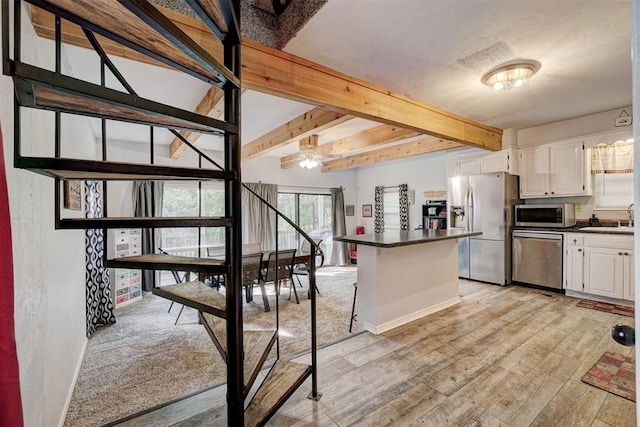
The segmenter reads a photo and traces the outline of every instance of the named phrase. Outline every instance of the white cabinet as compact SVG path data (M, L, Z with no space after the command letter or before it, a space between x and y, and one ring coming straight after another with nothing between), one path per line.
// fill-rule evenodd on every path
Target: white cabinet
M583 292L583 286L584 282L583 277L584 256L582 247L569 246L566 252L565 268L566 276L566 289Z
M457 162L457 175L471 175L480 173L480 162L476 159L472 159L470 160L461 160Z
M561 143L520 150L520 198L537 198L591 195L589 168L590 163L589 158L585 153L584 145L582 141L577 142Z
M569 290L617 299L634 300L634 263L633 236L626 236L599 234L565 233L565 288Z
M484 173L505 172L515 175L519 175L519 163L516 148L508 148L497 152L479 152L455 154L447 158L447 175L450 177L471 175Z
M519 175L519 167L516 149L512 148L508 148L482 157L479 159L480 165L480 173L484 173L507 172L513 175Z
M610 248L584 247L584 292L607 297L622 299L624 294L623 288L624 284L624 256L622 251Z

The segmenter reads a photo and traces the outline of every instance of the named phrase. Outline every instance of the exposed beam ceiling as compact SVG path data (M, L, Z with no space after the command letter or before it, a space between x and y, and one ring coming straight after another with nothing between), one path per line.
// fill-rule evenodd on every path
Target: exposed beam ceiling
M264 135L242 146L242 161L249 160L291 143L299 140L346 121L354 118L342 113L326 110L322 108L315 108L276 128Z
M354 116L411 129L417 132L455 141L475 147L491 150L501 150L502 130L477 123L436 109L420 102L301 58L245 39L242 46L242 72L243 86L250 89L343 112Z
M387 125L382 125L327 143L320 145L317 150L317 154L321 156L327 156L347 154L365 149L375 145L386 144L394 142L419 135L417 132L408 129ZM299 154L295 153L281 158L281 168L286 169L298 166Z
M211 86L194 111L195 113L208 116L214 118L219 118L223 113L223 108L224 92L217 87ZM171 158L175 159L179 158L187 151L188 147L182 140L176 137L171 143L169 149ZM180 135L185 138L191 143L194 143L202 134L188 131L180 131Z
M502 130L484 125L434 108L425 104L296 56L244 39L242 49L242 65L243 87L297 101L326 108L313 110L316 117L329 114L328 110L332 110L336 121L334 125L353 116L381 122L393 127L406 129L410 132L425 134L471 146L492 150L500 150ZM221 47L219 42L200 21L161 7L163 12L185 32L215 57L220 59ZM286 138L284 134L276 134L284 131L286 124L275 130L243 147L243 161L252 158L308 135L319 131L321 125L307 132L297 131ZM38 34L49 39L54 37L54 21L49 13L33 7L32 21ZM108 53L139 61L158 65L155 61L109 40L102 38L103 47ZM79 27L65 21L62 28L62 40L68 43L88 47L88 43ZM203 114L210 114L215 108L215 91L208 91L198 107ZM179 144L174 143L172 152L180 152ZM431 138L424 141L435 141ZM394 147L395 153L400 150Z
M331 172L369 165L380 163L388 161L451 149L463 146L461 143L441 139L433 137L427 137L416 141L410 142L367 152L324 162L323 161L322 172Z

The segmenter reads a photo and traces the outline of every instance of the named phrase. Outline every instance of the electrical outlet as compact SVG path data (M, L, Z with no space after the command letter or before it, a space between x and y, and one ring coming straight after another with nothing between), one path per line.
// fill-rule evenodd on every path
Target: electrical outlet
M577 212L581 212L582 210L582 204L578 203L574 204L574 211Z
M623 116L619 117L616 117L614 123L615 127L627 126L632 124L632 117L630 116Z

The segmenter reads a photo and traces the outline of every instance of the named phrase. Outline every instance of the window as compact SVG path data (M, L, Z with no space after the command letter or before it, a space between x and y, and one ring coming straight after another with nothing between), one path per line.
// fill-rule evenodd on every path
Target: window
M596 209L626 209L633 201L634 194L633 189L633 159L634 153L633 138L625 141L621 140L608 144L598 144L591 149L592 161L591 171L594 175L594 203Z
M330 260L332 244L332 211L331 196L327 194L320 194L282 192L278 194L278 209L307 233L311 238L322 239L321 247L325 255L325 260ZM278 218L278 242L279 248L301 248L302 238L284 219Z
M634 190L633 173L626 173L622 174L594 174L594 192L595 208L614 209L614 208L625 209L634 201Z
M400 195L398 189L394 188L395 189L385 189L383 200L384 226L385 231L394 230L401 230L400 221Z
M204 183L200 186L196 183L172 182L167 182L164 187L162 209L162 217L208 216L224 216L224 188L220 185ZM203 227L199 228L162 228L162 246L173 253L188 256L198 256L197 248L201 246L224 245L225 241L225 229L221 227ZM174 250L181 247L183 251L179 253Z

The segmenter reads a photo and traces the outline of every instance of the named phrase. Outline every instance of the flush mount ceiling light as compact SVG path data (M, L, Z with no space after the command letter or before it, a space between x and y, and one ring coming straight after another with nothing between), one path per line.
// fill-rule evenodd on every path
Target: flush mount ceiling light
M299 165L303 168L310 169L314 168L320 164L318 154L317 156L318 137L317 135L313 135L299 141L300 159Z
M507 91L511 89L523 87L527 82L539 69L539 63L532 61L523 61L502 65L493 69L482 76L481 81L486 85L497 91Z

